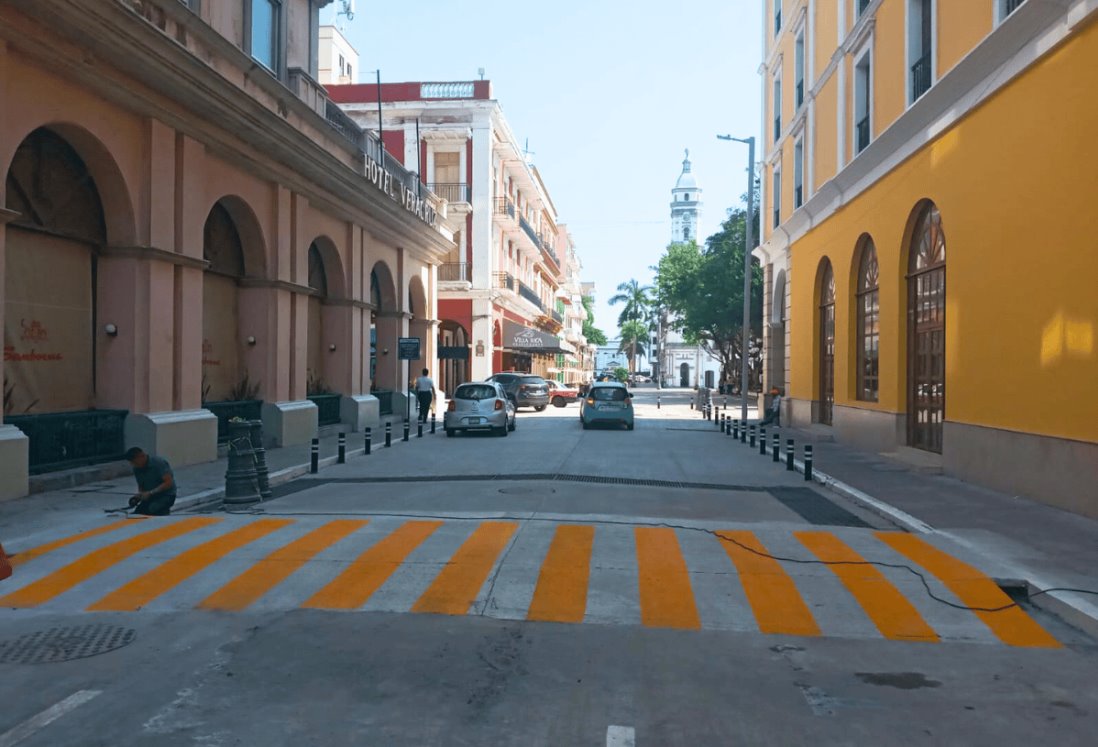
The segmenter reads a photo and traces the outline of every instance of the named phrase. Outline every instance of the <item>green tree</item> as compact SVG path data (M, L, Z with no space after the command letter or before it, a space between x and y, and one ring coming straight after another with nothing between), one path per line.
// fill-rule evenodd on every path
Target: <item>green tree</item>
M621 328L621 342L619 346L619 352L627 353L629 360L629 372L636 372L636 358L638 354L645 355L649 332L649 324L645 321L626 321Z
M652 294L654 289L649 286L643 286L634 278L626 282L619 284L617 288L618 293L609 299L610 305L624 304L624 308L619 316L618 324L620 330L628 321L641 321L647 319L652 303Z
M607 344L607 338L604 332L594 324L595 319L594 310L594 297L587 294L582 297L582 303L588 317L583 322L582 334L588 343L601 346Z
M743 318L743 264L745 247L746 209L731 209L720 230L708 238L703 248L692 242L671 244L660 262L658 272L659 284L657 295L660 304L669 311L673 322L686 339L695 341L722 363L722 381L736 380L740 362ZM762 268L754 263L752 274L751 310L749 324L752 337L761 336L762 312ZM758 213L754 217L757 228Z
M627 369L619 367L619 368L614 369L613 373L618 382L622 383L626 383L628 381L629 373Z

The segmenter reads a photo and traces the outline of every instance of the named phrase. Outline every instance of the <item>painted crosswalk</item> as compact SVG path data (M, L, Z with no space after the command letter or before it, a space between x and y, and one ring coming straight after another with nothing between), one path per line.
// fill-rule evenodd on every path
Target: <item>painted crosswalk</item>
M780 527L715 527L709 532L680 527L546 521L373 518L198 517L119 521L71 535L50 538L15 555L16 574L1 587L0 608L101 612L165 611L192 608L232 612L309 609L479 616L560 623L630 624L686 630L718 629L804 636L858 637L920 642L967 641L1030 647L1057 647L1061 644L1021 607L1005 607L1011 601L986 573L917 535L849 528L792 532ZM934 594L956 607L931 599L919 578L905 566L922 573Z

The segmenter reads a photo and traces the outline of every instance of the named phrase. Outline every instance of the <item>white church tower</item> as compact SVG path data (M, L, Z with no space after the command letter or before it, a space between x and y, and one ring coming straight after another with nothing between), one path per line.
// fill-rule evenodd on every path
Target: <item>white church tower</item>
M700 199L702 190L698 188L691 170L691 163L688 148L683 162L683 169L672 192L671 214L672 218L672 242L700 241L698 234L698 222L699 212L702 205Z

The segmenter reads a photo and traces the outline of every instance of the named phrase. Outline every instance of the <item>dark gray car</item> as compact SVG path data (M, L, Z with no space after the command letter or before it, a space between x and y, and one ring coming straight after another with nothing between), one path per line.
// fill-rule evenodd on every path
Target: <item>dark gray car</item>
M516 407L531 407L540 412L546 409L550 401L548 384L542 377L526 373L512 372L496 373L487 379L502 385L509 399L513 401Z

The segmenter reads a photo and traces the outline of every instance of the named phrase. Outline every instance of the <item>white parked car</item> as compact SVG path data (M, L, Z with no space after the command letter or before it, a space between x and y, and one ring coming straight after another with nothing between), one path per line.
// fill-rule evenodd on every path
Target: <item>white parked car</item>
M513 401L508 398L501 384L489 381L465 383L459 386L450 400L444 416L443 424L446 435L450 437L464 431L488 431L500 436L506 436L516 428L516 409Z

